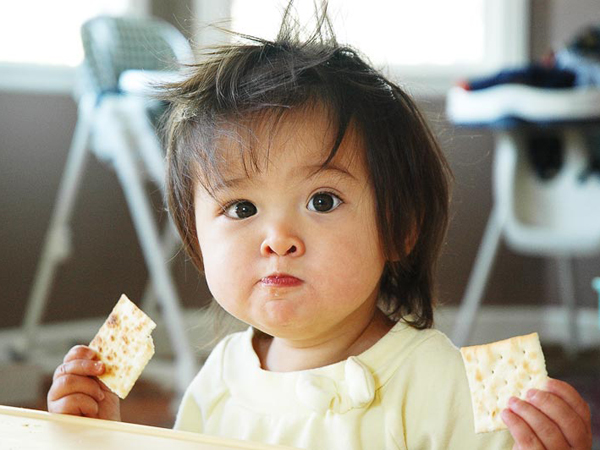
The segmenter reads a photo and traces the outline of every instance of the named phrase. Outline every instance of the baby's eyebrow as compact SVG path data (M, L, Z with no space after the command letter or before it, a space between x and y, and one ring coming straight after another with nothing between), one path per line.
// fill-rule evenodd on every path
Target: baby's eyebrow
M224 191L222 190L237 188L244 185L251 183L252 181L251 177L247 176L240 176L242 177L237 177L229 179L222 179L215 183L213 187L214 191Z
M310 179L322 174L335 174L344 178L350 178L357 181L356 177L343 167L331 163L325 166L321 164L313 164L300 167L298 171L295 171L292 177L306 177ZM255 181L252 176L243 175L245 176L236 177L228 179L220 179L213 187L214 192L219 192L224 190L240 188L249 184L251 184Z
M324 174L333 173L341 176L345 178L351 178L357 182L357 178L351 173L343 167L337 165L332 163L330 163L325 166L321 164L309 165L302 167L302 170L309 174L307 178L312 178L320 174Z

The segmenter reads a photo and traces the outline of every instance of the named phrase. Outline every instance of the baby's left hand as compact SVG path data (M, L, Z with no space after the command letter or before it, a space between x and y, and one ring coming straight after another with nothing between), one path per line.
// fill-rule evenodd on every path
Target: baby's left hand
M507 425L515 441L513 450L536 449L565 449L590 450L592 445L591 415L589 406L572 386L565 382L554 379L549 379L544 390L529 390L527 401L512 398L507 409L502 412L502 418Z

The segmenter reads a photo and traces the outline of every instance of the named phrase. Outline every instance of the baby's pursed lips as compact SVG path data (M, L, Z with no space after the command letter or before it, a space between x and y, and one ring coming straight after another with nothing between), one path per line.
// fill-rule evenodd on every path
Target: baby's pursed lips
M260 282L264 285L276 287L288 287L300 285L303 281L295 276L284 273L274 273L265 277L261 278Z

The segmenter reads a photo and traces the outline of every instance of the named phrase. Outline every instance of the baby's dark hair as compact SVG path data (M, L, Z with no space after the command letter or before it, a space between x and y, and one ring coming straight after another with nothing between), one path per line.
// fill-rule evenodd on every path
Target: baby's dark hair
M373 68L354 49L337 43L325 10L318 14L316 31L308 38L302 40L287 8L278 37L273 41L245 36L242 43L229 44L212 50L203 61L191 67L191 74L185 80L166 87L164 97L171 105L166 124L168 205L187 252L199 270L204 270L196 231L194 207L194 191L198 182L210 191L212 182L219 182L219 168L222 157L216 144L226 130L253 121L284 117L286 112L318 104L325 108L332 123L335 138L323 168L332 160L349 128L354 126L362 136L368 173L375 192L378 230L386 261L380 284L380 308L393 320L403 319L416 328L432 327L435 301L434 282L436 264L447 230L451 174L448 165L429 128L412 100L395 84Z

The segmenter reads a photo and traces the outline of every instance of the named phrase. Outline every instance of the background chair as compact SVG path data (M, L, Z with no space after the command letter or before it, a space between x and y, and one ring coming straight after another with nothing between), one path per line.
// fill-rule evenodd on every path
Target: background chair
M600 179L592 177L585 179L581 178L589 161L589 154L581 127L566 125L543 130L522 127L495 131L495 149L493 175L493 189L494 203L457 318L452 336L456 345L467 345L497 252L500 240L504 238L509 248L520 253L550 257L556 260L559 292L565 314L566 339L563 343L569 353L574 353L579 345L577 326L572 261L574 257L592 255L600 252ZM551 146L550 142L555 140L559 142L562 163L551 179L544 179L536 171L531 158L532 145ZM533 143L532 135L541 141Z
M162 103L129 90L122 80L124 74L135 78L136 72L143 79L152 74L173 77L178 65L192 60L191 50L188 42L178 30L166 22L150 18L101 16L90 20L82 26L81 33L85 57L80 69L75 94L78 105L78 117L68 157L37 269L22 326L23 338L16 350L25 358L30 357L39 337L40 323L58 266L71 254L71 231L70 222L78 190L84 180L86 162L90 152L115 171L127 202L149 273L149 279L143 299L143 308L156 317L158 305L163 316L175 357L176 385L181 393L196 373L196 359L186 336L178 295L170 272L169 261L180 244L170 220L161 234L153 212L150 199L145 189L146 181L154 182L164 194L164 153L153 123L163 107Z
M594 100L600 95L600 91L578 89L552 90L528 87L507 87L499 86L488 91L468 92L455 88L449 92L447 110L450 120L460 126L490 129L494 135L495 145L492 186L493 192L493 206L465 293L456 318L452 339L457 346L467 345L494 262L501 238L514 252L549 257L556 260L558 286L565 319L564 348L573 355L579 347L572 263L574 257L600 254L600 174L597 167L598 141L593 133L600 125L600 107ZM500 93L519 88L533 99L533 103L520 99L521 104L511 106L505 96L493 94L495 88ZM590 108L582 106L582 97ZM479 96L487 101L479 101Z

